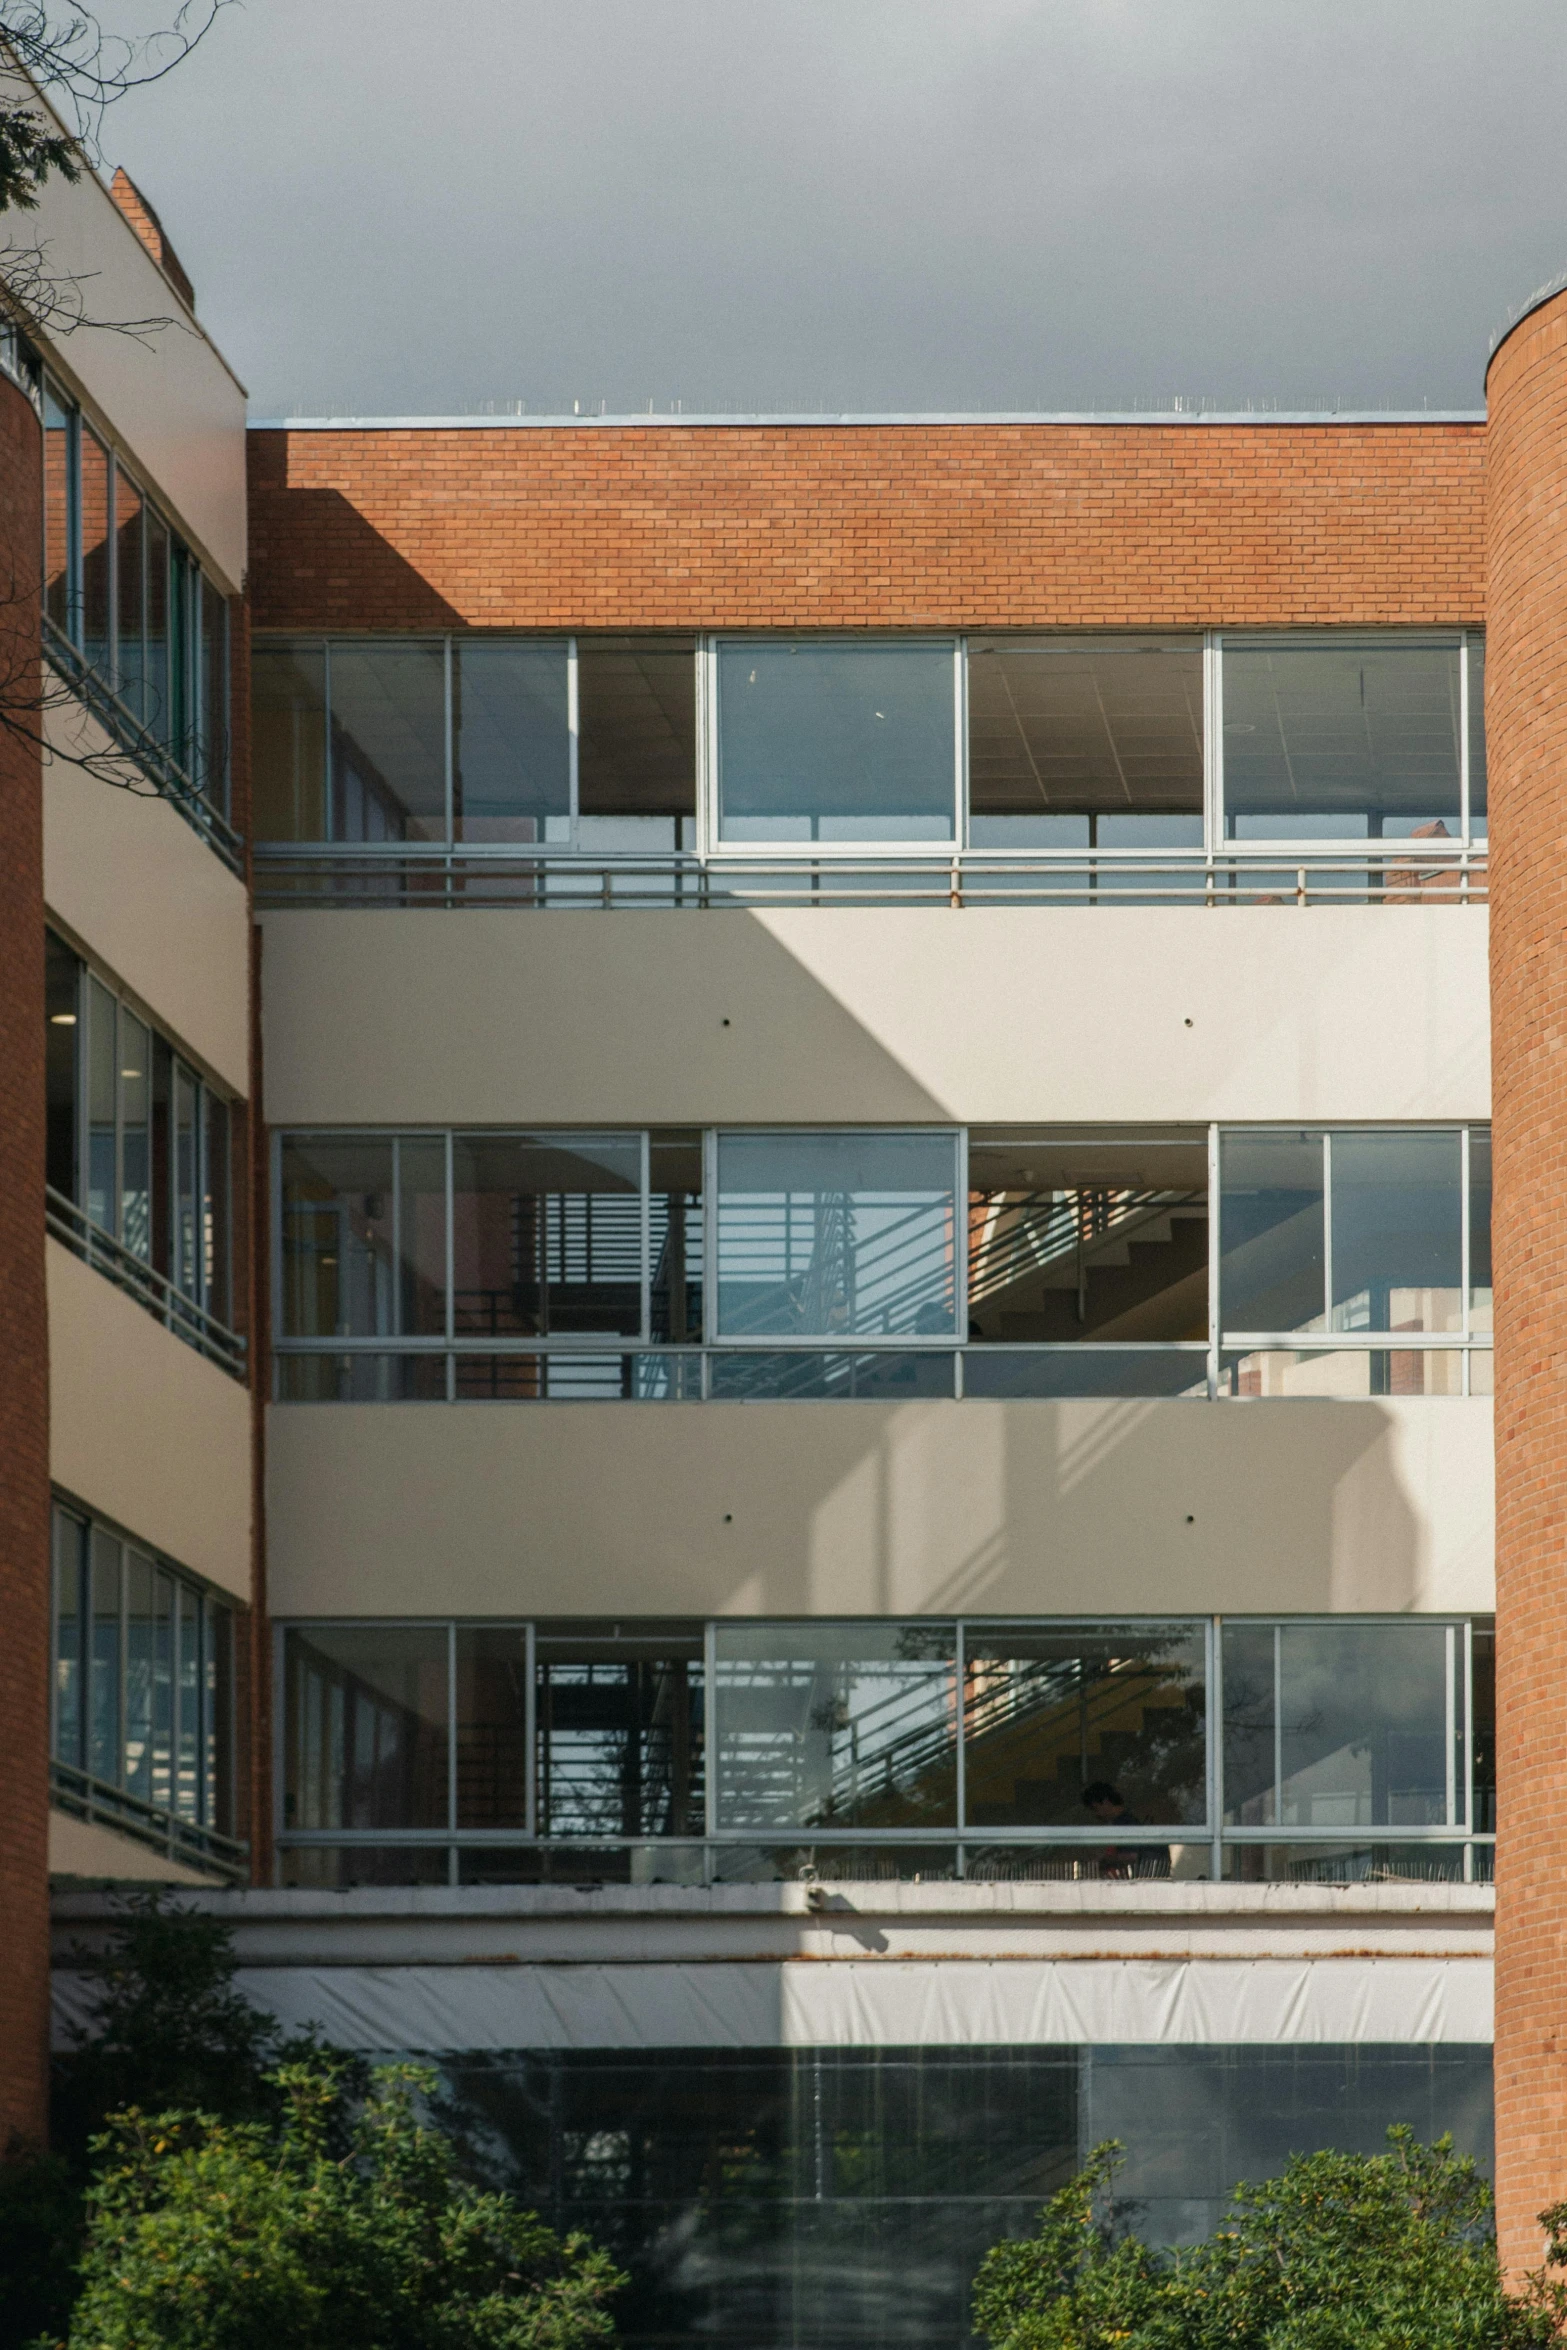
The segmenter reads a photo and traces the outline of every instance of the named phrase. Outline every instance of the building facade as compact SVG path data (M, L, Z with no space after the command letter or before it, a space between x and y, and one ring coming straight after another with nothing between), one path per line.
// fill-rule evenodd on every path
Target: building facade
M48 199L182 334L13 338L0 395L0 495L39 720L2 736L8 1289L0 1658L19 1763L0 1853L19 1957L6 1982L9 2127L42 2129L48 1872L63 1946L103 1917L103 1884L162 1876L230 1917L253 1996L348 2045L434 2061L498 2176L625 2259L629 2342L961 2343L972 2267L1107 2135L1127 2144L1126 2191L1172 2241L1210 2228L1231 2185L1307 2145L1376 2146L1393 2120L1495 2157L1506 2258L1538 2258L1537 2211L1565 2189L1554 1598L1563 1449L1549 1174L1559 1152L1556 671L1567 298L1528 312L1492 364L1488 416L1385 418L395 420L251 425L145 198L89 182Z

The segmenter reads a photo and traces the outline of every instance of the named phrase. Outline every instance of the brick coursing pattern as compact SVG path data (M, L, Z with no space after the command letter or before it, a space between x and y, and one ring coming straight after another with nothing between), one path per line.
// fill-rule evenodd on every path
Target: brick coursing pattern
M252 624L258 629L849 627L1164 627L1479 623L1484 611L1483 427L1476 425L1141 425L649 426L261 431L249 435Z
M0 1717L6 1748L5 1797L0 1806L0 1916L5 1964L0 1965L0 2150L13 2139L41 2143L46 2129L49 1929L48 1902L49 1443L47 1311L45 1293L45 992L41 758L24 734L35 721L25 711L39 673L38 556L41 527L40 431L34 410L13 383L0 377L0 676L11 680L21 728L0 727L0 1297L5 1301L0 1336Z
M1563 1606L1567 1527L1567 1249L1563 1242L1567 1152L1567 296L1530 315L1501 347L1490 369L1487 710L1490 811L1496 1348L1498 1885L1496 2091L1498 2222L1504 2258L1514 2269L1538 2263L1543 2244L1536 2213L1567 2193L1567 1627Z

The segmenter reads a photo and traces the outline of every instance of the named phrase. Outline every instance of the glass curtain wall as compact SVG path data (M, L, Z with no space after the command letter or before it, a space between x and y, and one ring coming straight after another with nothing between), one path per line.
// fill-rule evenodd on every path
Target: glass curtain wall
M275 1344L279 1400L779 1400L1132 1396L1459 1396L1490 1391L1489 1130L1410 1127L1349 1129L1050 1129L291 1134L278 1143ZM106 1185L115 1162L113 1090L90 1145Z
M45 377L42 392L44 455L43 609L45 644L77 682L90 682L92 706L124 750L150 764L166 787L173 780L201 797L220 818L228 814L230 785L229 628L227 601L111 449L98 437L62 388Z
M1253 1877L1273 1880L1488 1879L1495 1822L1493 1648L1490 1626L1457 1619L1183 1620L1114 1623L992 1620L292 1625L281 1635L285 1714L281 1820L285 1882L739 1882L821 1877L1017 1880Z
M53 1615L51 1698L51 1776L54 1801L198 1858L234 1852L233 1613L231 1605L118 1531L58 1501L53 1508Z
M157 1276L174 1296L227 1330L233 1320L231 1104L164 1037L124 1002L53 932L46 932L47 1171L51 1218L72 1243L109 1244L102 1256L107 1270L127 1259Z

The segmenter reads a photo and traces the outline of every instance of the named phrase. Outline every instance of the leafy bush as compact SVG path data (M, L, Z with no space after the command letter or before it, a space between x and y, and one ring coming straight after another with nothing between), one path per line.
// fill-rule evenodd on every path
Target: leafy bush
M70 2350L321 2350L573 2350L614 2338L605 2302L624 2280L582 2236L562 2240L504 2195L480 2193L455 2181L447 2140L417 2119L413 2095L434 2077L403 2066L379 2071L349 2130L346 2153L331 2150L343 2097L335 2066L321 2060L280 2068L276 2082L286 2101L281 2124L223 2122L207 2114L121 2115L101 2144L102 2168L89 2196L82 2290L71 2322Z
M1557 2287L1536 2276L1518 2299L1505 2293L1490 2227L1491 2195L1471 2160L1454 2156L1449 2139L1424 2148L1407 2128L1392 2129L1387 2153L1372 2157L1325 2153L1296 2157L1275 2181L1237 2189L1225 2226L1203 2244L1177 2252L1153 2251L1099 2215L1121 2155L1113 2143L1097 2149L1082 2174L1046 2205L1035 2237L994 2247L980 2268L974 2291L975 2327L996 2350L1537 2350L1558 2340Z

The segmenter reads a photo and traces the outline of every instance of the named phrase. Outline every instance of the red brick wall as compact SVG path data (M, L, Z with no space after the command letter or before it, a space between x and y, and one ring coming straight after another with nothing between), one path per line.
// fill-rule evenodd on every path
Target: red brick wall
M15 2136L41 2142L46 2127L48 1986L47 1763L50 1501L44 1222L44 1058L45 1030L41 759L33 740L40 673L37 589L41 518L40 431L33 409L12 383L0 378L0 697L12 712L12 724L0 724L0 1297L5 1301L0 1329L0 1716L7 1758L0 1809L0 1900L4 1957L0 1970L0 2150Z
M250 435L252 608L256 628L848 626L1214 626L1478 623L1484 613L1483 427L1444 425L649 427L265 432Z
M1543 2246L1535 2214L1567 2192L1567 1627L1563 1609L1567 1526L1567 1251L1562 1238L1567 1175L1567 635L1567 297L1558 297L1523 322L1502 347L1489 372L1491 503L1488 525L1491 619L1486 669L1491 841L1493 1088L1495 1203L1498 1656L1497 2183L1502 2256L1515 2268L1537 2263Z

